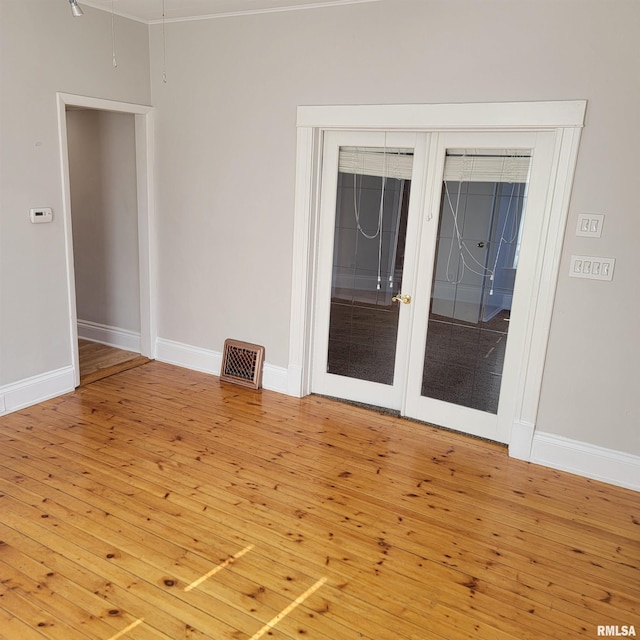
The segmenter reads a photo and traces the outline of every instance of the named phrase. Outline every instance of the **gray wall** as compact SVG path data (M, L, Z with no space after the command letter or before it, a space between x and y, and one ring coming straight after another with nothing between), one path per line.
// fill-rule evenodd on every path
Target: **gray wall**
M0 7L0 316L0 386L71 365L70 335L62 199L62 187L56 100L57 91L143 104L150 101L148 30L146 25L119 18L115 20L118 48L118 69L111 67L111 16L107 13L84 7L85 16L76 20L72 17L67 2L48 0L0 0ZM29 207L51 206L55 216L51 224L33 225L29 223Z
M637 180L635 156L640 144L640 84L636 80L640 49L638 0L482 0L387 0L380 3L169 24L166 33L168 83L162 83L162 37L160 25L151 26L152 92L158 115L159 334L164 338L221 352L225 337L234 336L265 345L269 363L287 367L294 197L296 106L309 104L430 103L587 99L589 104L568 221L537 426L540 430L640 455L638 381L640 298L637 294L638 253L636 247L640 226L633 186ZM611 284L567 277L571 253L617 257L616 274ZM575 237L576 216L581 211L607 214L603 237L597 240Z
M89 110L72 110L67 113L67 124L77 315L79 321L88 321L114 328L140 333L140 304L137 220L137 196L134 116L130 114Z

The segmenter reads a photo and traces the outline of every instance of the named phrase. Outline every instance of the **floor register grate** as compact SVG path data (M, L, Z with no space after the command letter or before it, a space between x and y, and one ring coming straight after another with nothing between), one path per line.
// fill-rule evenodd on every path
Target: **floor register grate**
M224 345L222 368L220 377L222 381L230 382L259 390L262 384L262 376L265 350L263 346L253 344L236 340L226 339Z

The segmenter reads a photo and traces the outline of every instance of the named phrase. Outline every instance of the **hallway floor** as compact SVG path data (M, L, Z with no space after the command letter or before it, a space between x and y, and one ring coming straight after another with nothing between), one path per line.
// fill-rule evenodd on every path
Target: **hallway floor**
M83 339L79 339L80 387L101 379L142 365L151 360L137 353L124 350L104 344Z

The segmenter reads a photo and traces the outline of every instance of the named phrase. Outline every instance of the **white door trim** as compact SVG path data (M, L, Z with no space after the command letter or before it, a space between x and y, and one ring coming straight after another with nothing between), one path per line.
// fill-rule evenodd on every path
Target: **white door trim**
M299 106L297 112L297 128L385 130L399 129L413 131L510 130L519 131L546 130L567 127L583 127L586 107L586 100L555 101L495 103L420 104L398 105L355 105Z
M153 107L58 92L57 97L59 141L61 168L63 218L64 223L69 321L70 325L70 351L76 387L80 381L77 326L77 316L72 229L66 110L67 105L134 115L136 158L138 224L138 240L140 291L140 350L143 355L154 359L157 334L156 309L156 260L153 222L155 215L153 159L154 155L154 111Z
M290 333L289 393L300 397L310 393L310 365L313 324L312 308L317 257L316 253L321 154L323 131L338 129L369 130L400 130L429 132L452 131L555 131L554 174L549 189L543 220L542 241L531 290L534 303L527 327L526 350L523 356L511 425L532 424L531 439L535 429L539 398L570 196L580 136L586 110L586 100L577 101L430 105L382 105L302 106L298 108L297 161L295 196L292 297ZM520 457L528 445L519 441L512 454ZM510 433L506 442L512 442Z

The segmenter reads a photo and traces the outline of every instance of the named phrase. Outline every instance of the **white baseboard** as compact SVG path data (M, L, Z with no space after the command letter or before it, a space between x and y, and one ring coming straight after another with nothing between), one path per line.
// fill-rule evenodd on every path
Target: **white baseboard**
M38 375L7 385L0 387L0 415L18 410L44 401L74 390L75 386L75 373L72 366L68 366L43 374Z
M163 362L214 375L219 375L221 370L222 362L222 354L214 351L194 347L181 343L169 340L158 338L156 342L156 359Z
M221 371L223 354L215 351L187 345L169 340L159 338L156 342L156 359L163 362L219 376ZM264 388L273 391L288 394L288 372L286 368L265 363L263 369L263 378L262 383Z
M514 423L512 428L511 437L509 444L509 456L518 459L528 461L530 460L532 446L535 429L534 425L527 422L520 421Z
M273 391L284 394L288 394L288 370L285 368L265 363L263 370L263 384L264 388Z
M141 352L141 340L140 333L101 324L90 321L78 320L77 323L78 333L78 337L84 339L104 344L137 353Z
M289 365L287 375L288 373L288 385L286 394L291 396L300 398L304 396L303 389L303 369L298 365Z
M589 444L548 433L535 432L529 460L534 463L623 487L640 491L640 456L633 455Z

